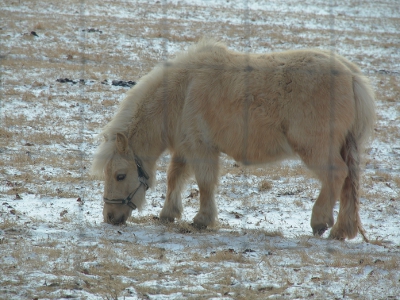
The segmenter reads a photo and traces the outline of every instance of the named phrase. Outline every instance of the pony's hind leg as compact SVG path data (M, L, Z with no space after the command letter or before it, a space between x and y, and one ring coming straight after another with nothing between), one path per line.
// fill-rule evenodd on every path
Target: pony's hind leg
M347 175L348 169L343 159L339 156L336 156L329 159L328 158L326 163L320 164L318 168L314 167L313 170L317 175L320 180L322 185L320 193L313 207L311 221L311 225L314 235L322 235L328 228L332 227L334 223L333 210L335 204L339 196L345 179Z
M183 208L181 198L181 192L186 180L189 176L189 167L186 161L181 155L173 154L168 170L167 179L167 194L164 206L160 213L160 221L166 221L173 222L175 218L180 218L183 211Z
M215 201L214 194L218 179L219 162L218 153L211 153L210 155L200 161L198 159L192 164L196 180L199 188L200 196L200 207L199 211L196 215L193 220L194 221L193 225L197 227L202 228L215 225L217 218L217 207Z

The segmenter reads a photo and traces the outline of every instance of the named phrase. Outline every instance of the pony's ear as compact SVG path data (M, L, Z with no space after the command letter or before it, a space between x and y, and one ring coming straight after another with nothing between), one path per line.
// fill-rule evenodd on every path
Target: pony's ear
M120 154L126 154L128 151L128 140L126 136L122 133L117 133L116 136L116 145L117 149Z

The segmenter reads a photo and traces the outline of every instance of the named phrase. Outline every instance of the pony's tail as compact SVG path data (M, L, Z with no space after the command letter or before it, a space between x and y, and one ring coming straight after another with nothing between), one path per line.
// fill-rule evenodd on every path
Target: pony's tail
M365 231L362 225L359 213L359 208L360 204L359 195L360 165L360 153L357 141L353 133L349 132L346 138L345 144L342 146L341 155L348 168L348 174L345 180L341 191L340 200L340 209L337 222L337 227L339 231L335 230L331 230L331 238L339 239L346 238L351 239L355 237L358 231L363 236L364 241L368 242Z
M374 129L375 121L376 117L375 112L375 96L369 81L366 77L359 73L358 73L353 76L353 89L355 102L355 106L356 116L355 121L353 125L352 132L361 152L368 138L372 136Z
M360 165L360 156L366 141L371 135L373 131L375 122L375 111L374 94L367 79L360 74L355 74L353 80L353 88L355 101L356 115L355 122L350 132L347 133L346 139L341 151L341 155L348 168L348 174L343 185L341 192L340 210L337 223L344 232L334 232L332 238L343 237L350 239L354 238L359 231L363 237L364 241L368 242L365 231L362 225L359 214L359 208L360 204L359 197Z

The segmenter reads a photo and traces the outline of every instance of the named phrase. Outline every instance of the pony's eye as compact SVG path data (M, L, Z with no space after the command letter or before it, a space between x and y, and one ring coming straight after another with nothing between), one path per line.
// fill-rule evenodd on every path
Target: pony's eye
M116 176L117 181L121 181L125 179L126 175L124 174L120 174Z

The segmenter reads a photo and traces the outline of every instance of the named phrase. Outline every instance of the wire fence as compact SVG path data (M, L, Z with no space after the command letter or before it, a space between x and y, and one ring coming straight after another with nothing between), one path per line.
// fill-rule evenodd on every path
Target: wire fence
M311 47L324 49L331 54L331 65L334 66L333 54L338 52L353 59L373 81L374 88L385 89L376 93L380 118L375 129L377 137L368 146L370 159L361 168L379 181L387 174L399 178L400 167L397 163L400 155L399 132L400 59L399 28L395 14L400 13L397 1L386 1L380 8L394 13L374 11L374 1L313 0L306 4L296 1L281 2L272 0L184 1L92 1L78 0L69 3L45 1L1 1L5 25L0 25L0 127L0 198L8 201L25 193L65 199L76 197L81 202L101 203L103 182L89 177L89 170L98 141L96 136L114 113L130 88L158 62L173 68L183 67L166 62L177 53L186 49L203 35L226 41L228 48L246 53L249 66L250 54ZM74 255L66 254L68 262L73 261L77 277L90 274L82 266L91 259L81 258L84 248L76 247ZM78 243L85 240L88 233L85 222L87 211L80 209L72 223L78 227ZM244 139L236 141L247 146L250 126L247 100L238 118L245 120ZM245 171L231 181L240 181L252 193L251 171ZM330 137L333 141L335 110L333 101L335 94L331 88ZM216 71L244 71L240 68L216 65L201 66ZM164 94L163 119L153 121L168 124L168 96ZM244 99L250 99L250 76L245 79ZM168 155L158 158L164 172L171 159ZM278 193L276 197L300 194L296 184L295 189ZM110 286L104 295L119 294L113 288L114 281L110 274ZM321 257L335 258L336 248L329 248ZM251 239L242 241L245 251L252 252ZM246 227L247 219L232 211L240 220L242 229ZM119 249L118 230L116 243L104 247ZM103 256L93 260L108 260L112 249ZM166 187L156 201L164 202ZM161 244L167 240L168 231L154 234L165 236ZM197 67L184 66L188 72L195 71ZM243 146L243 156L245 163L247 147ZM360 249L348 247L358 255ZM331 86L337 85L332 74ZM28 264L38 257L27 258ZM327 275L324 261L322 274ZM0 209L0 219L6 215ZM312 277L312 281L319 281L320 277ZM205 163L200 157L196 163ZM14 272L11 266L7 274ZM384 264L378 260L373 264ZM368 277L375 279L371 272ZM252 69L245 69L250 74Z

